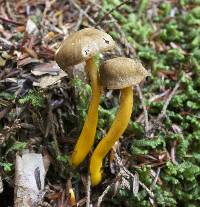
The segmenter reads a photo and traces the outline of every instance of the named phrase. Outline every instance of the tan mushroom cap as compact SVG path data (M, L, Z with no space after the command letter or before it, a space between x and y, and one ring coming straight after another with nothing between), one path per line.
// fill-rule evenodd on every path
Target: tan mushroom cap
M102 52L113 49L115 47L115 43L111 36L108 34L102 31L92 28L85 28L70 35L65 39L57 51L55 55L55 59L59 66L63 69L68 69L65 67L77 64L89 59L90 58L100 52Z
M134 85L135 85L142 81L145 77L149 75L149 74L139 61L135 59L133 59L122 57L118 57L106 61L103 63L100 69L100 74L101 82L103 86L109 89L120 89Z

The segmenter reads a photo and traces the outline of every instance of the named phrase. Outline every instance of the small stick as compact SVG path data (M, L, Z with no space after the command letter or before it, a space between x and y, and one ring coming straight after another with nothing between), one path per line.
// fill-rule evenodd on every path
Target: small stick
M0 195L3 191L4 190L3 185L2 179L0 174Z
M159 121L163 119L166 113L167 108L171 100L175 94L180 85L180 81L178 81L175 86L168 98L165 103L160 114L159 115L157 119Z
M150 191L148 187L143 183L140 181L139 182L139 183L147 192L151 198L154 198L155 197L152 191Z
M177 141L173 141L171 149L171 159L173 164L177 165L178 163L176 160L176 147Z
M158 167L156 174L152 183L150 187L152 190L153 188L156 184L160 174L161 169L162 168Z
M121 159L117 153L115 154L116 156L117 162L119 166L121 169L122 170L126 173L126 174L134 179L134 175L124 166ZM155 197L153 192L143 183L140 181L139 182L139 183L147 192L151 198L154 198Z
M90 174L88 171L87 180L86 193L87 193L86 198L86 207L90 207L90 199L91 187L91 183Z
M65 134L64 124L62 118L62 112L60 108L58 109L57 110L58 116L58 120L60 127L63 138Z
M4 22L16 25L21 26L25 25L22 23L20 23L10 19L6 19L6 18L0 16L0 20L2 20Z
M69 0L72 5L73 3L74 7L75 7L85 16L86 16L90 23L92 23L94 25L97 23L88 15L86 11L85 11L73 0Z
M170 93L170 89L168 89L162 93L156 95L152 97L148 100L150 103L158 100L164 97Z
M95 27L96 27L107 17L111 14L112 14L112 12L117 10L123 5L131 1L129 0L127 0L123 2L118 5L106 13L104 15L102 18L101 17L99 21L97 21L97 24L96 22Z
M148 138L149 125L148 116L148 114L147 109L145 104L144 101L143 95L141 89L139 85L137 85L136 88L139 95L140 101L141 101L144 113L145 123L145 133Z
M79 15L78 21L74 29L74 31L78 31L82 22L84 14L82 11L81 11ZM90 8L90 6L87 6L87 7L84 12L87 14L87 13Z
M154 135L154 132L159 128L160 124L163 120L166 114L167 108L170 103L171 100L174 96L180 85L180 81L178 81L175 86L174 88L167 99L164 105L163 106L163 107L160 114L159 114L157 118L153 123L151 127L150 126L149 130L148 134L149 132L151 139Z
M97 206L97 207L101 207L100 206L106 194L109 192L113 185L113 182L110 186L109 184L98 199Z

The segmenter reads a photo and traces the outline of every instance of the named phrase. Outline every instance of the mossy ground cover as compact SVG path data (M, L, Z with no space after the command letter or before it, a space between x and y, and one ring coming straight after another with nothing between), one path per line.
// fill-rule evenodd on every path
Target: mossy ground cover
M200 205L200 85L200 1L196 0L164 1L154 1L142 0L134 2L128 2L117 8L123 2L118 0L106 0L101 2L101 8L95 17L91 16L97 22L103 18L106 12L113 10L111 14L114 19L118 23L128 42L134 49L137 56L151 74L141 85L144 102L147 108L150 125L158 116L171 92L179 81L179 87L169 104L163 120L156 129L152 137L146 136L143 109L138 94L134 96L134 108L129 126L120 142L118 153L130 172L139 176L139 180L154 194L153 198L141 185L138 192L134 194L132 189L127 190L123 185L115 186L115 190L111 192L112 199L105 196L102 206L154 206L171 207L175 206L196 207ZM69 158L87 113L88 100L91 94L91 87L80 79L63 78L62 82L47 89L42 89L24 84L21 90L16 92L12 82L0 82L1 90L0 95L1 112L0 161L0 171L3 182L10 186L7 190L13 187L15 153L27 149L46 154L51 157L51 165L47 176L48 182L54 185L61 186L60 190L65 188L66 180L70 179L75 190L80 199L85 196L85 185L83 181L86 176L88 167L88 160L77 170L70 169ZM35 47L39 59L45 62L52 60L57 46L51 50L46 50L41 46L60 43L64 37L64 33L59 34L59 30L54 31L57 35L54 39L46 41L45 35L52 31L52 23L61 30L50 11L46 16L51 19L46 32L40 24L42 15L39 11L44 9L44 5L32 8L37 10L38 15L31 18L41 31ZM111 92L106 91L102 98L99 113L100 117L95 145L111 125L118 107L118 92ZM104 182L97 188L93 188L91 192L91 202L95 203L101 193L107 186L116 181L116 176L118 172L118 166L111 164L112 156L107 156L104 165ZM32 65L18 66L19 62L18 56L10 52L13 56L5 64L6 71L15 68L19 75L13 77L20 80L30 76ZM79 15L74 6L68 5L68 1L61 1L52 8L61 11L67 4L70 8L68 13L64 12L63 21L69 25L78 22ZM98 24L109 32L120 46L120 34L115 29L115 25L108 15ZM14 33L10 41L16 43L27 42L26 36L23 32ZM84 9L88 6L95 7L95 3L87 2L79 5ZM81 28L91 23L87 18L82 21ZM6 31L13 31L13 26L3 24ZM130 179L129 184L134 188L134 182ZM120 50L125 51L126 49L123 45ZM5 69L1 65L1 72ZM47 195L46 201L50 202ZM20 48L14 49L19 52ZM52 206L56 205L54 200Z
M152 74L144 84L143 90L150 119L154 119L161 111L166 98L161 98L155 101L150 100L156 95L164 93L168 89L172 89L179 80L181 84L177 93L172 99L167 110L165 119L162 125L153 138L149 139L144 136L144 129L134 121L140 113L141 109L141 105L136 102L132 119L130 131L131 135L129 147L126 148L130 156L134 160L132 166L141 166L137 169L130 167L130 170L138 172L140 178L147 186L151 185L154 179L151 170L157 170L150 157L148 160L148 155L160 156L165 152L171 158L166 158L165 163L160 166L159 182L153 186L152 190L155 194L155 201L158 206L198 206L200 201L200 188L199 183L200 167L199 163L200 135L200 83L199 85L200 78L199 74L200 70L200 32L199 28L200 22L200 1L160 1L156 6L150 1L142 0L134 9L127 5L122 6L120 12L115 10L112 14L118 21L128 40L134 47L137 55L151 72ZM124 202L128 206L151 206L151 200L148 199L148 195L145 191L141 189L136 197L129 192L121 189L117 197L122 206ZM104 1L104 8L110 10L122 1ZM176 162L173 162L171 152L174 147L176 152ZM111 31L112 37L117 37L118 33ZM120 205L116 200L116 205Z

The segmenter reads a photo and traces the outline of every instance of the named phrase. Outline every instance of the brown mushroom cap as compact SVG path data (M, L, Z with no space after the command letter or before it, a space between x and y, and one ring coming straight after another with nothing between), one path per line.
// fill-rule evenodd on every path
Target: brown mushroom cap
M66 69L67 66L69 66L77 64L89 59L90 58L100 52L103 52L114 48L115 47L115 43L111 36L104 32L93 28L86 28L68 36L63 42L57 51L55 55L55 59L58 64L62 69Z
M100 70L100 74L101 82L103 86L109 89L120 89L134 85L135 85L142 81L145 77L149 75L149 74L138 60L122 57L118 57L106 61L102 64Z

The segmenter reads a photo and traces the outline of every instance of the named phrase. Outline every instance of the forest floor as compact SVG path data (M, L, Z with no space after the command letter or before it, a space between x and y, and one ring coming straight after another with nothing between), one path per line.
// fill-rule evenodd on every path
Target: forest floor
M14 206L15 170L15 163L16 157L25 151L41 153L49 164L45 182L45 193L42 202L37 206L45 206L60 207L71 206L69 195L70 189L75 192L76 202L75 206L125 206L130 207L167 206L198 207L200 203L200 54L200 0L140 0L132 1L110 0L101 1L89 0L18 0L0 0L0 199L1 207ZM83 70L83 65L79 65L71 74L67 74L58 67L54 60L54 54L64 38L73 32L86 27L95 27L103 30L111 35L118 45L117 50L102 55L103 59L116 56L137 57L152 75L135 88L133 113L127 129L122 138L116 144L104 161L103 166L104 171L102 183L96 187L91 187L88 169L89 158L76 169L71 168L69 159L81 130L87 111L91 90ZM112 123L118 108L119 98L119 91L107 91L103 94L99 111L99 119L95 147Z

